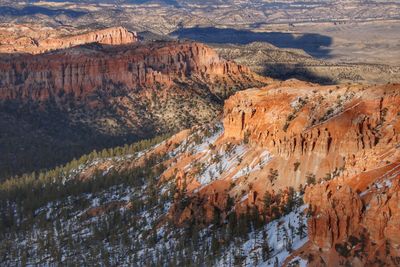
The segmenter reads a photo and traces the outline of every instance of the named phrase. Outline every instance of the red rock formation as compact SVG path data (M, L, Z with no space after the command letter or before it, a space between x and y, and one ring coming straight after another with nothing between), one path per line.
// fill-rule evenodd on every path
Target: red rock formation
M182 80L191 77L212 83L237 84L250 81L255 75L250 72L248 68L220 59L214 51L205 45L190 42L180 43L173 42L169 43L148 44L124 47L105 48L100 51L80 48L76 48L55 53L33 56L24 56L0 61L0 99L35 99L44 100L52 96L56 97L62 95L69 94L77 98L83 98L94 91L99 89L106 88L106 84L112 83L128 90L136 90L140 88L150 88L159 86L168 87L172 85L175 80ZM91 35L92 39L111 41L110 36L105 33L101 35ZM223 84L217 87L223 88Z
M264 212L262 199L265 193L306 184L309 173L315 174L317 185L307 187L304 199L309 205L309 243L306 252L322 260L311 262L310 266L320 266L321 261L331 267L348 263L358 266L378 264L379 260L390 266L395 264L399 258L399 207L400 152L398 146L400 139L399 85L369 86L319 86L296 81L288 81L283 83L274 83L264 89L254 89L238 92L226 101L224 111L224 133L206 149L180 154L170 166L186 180L189 195L196 200L196 204L190 202L186 211L172 210L172 217L178 216L180 224L198 214L210 221L215 208L224 211L227 198L233 198L237 212L246 212L252 207L257 207L260 212ZM241 153L240 160L222 172L213 180L206 184L200 182L201 178L195 168L190 168L190 162L203 163L207 166L212 162L212 155L220 151L225 151L228 143L244 146L245 152ZM254 163L267 150L272 158L256 169ZM271 169L277 171L276 179L269 180ZM239 175L246 168L253 170ZM227 157L225 164L231 160Z
M398 86L394 85L373 87L351 86L333 86L323 87L293 81L272 85L264 90L250 90L238 93L226 101L224 124L226 138L243 139L245 135L255 145L265 147L275 158L275 167L280 170L282 175L289 178L296 175L296 181L290 180L286 185L298 186L300 182L304 184L307 172L313 173L319 178L323 178L328 174L340 169L346 169L349 175L355 174L367 167L362 165L365 161L357 161L358 157L363 159L365 151L371 151L369 164L379 160L373 151L381 151L395 146L400 140L400 125L397 118L397 107L399 99L395 91ZM299 164L298 173L293 173L293 169L286 166L293 166L297 161Z
M44 49L48 50L68 48L75 46L91 43L97 43L111 45L118 45L129 44L133 43L137 41L137 35L135 32L131 32L126 29L122 27L115 27L102 30L87 33L74 36L70 36L62 38L56 38L46 39L42 41L39 41L38 46Z
M332 180L307 188L304 200L310 205L309 236L314 255L330 266L345 264L347 260L355 266L374 265L380 261L392 267L399 263L399 236L399 205L400 153L397 149L400 139L399 96L399 85L389 85L373 87L353 86L323 87L292 81L273 85L264 90L250 90L238 93L226 101L224 122L225 138L246 139L255 146L265 147L274 157L268 166L276 168L280 175L275 185L296 186L307 181L307 173L315 173L317 181ZM299 165L295 173L291 167L296 161ZM310 266L320 266L321 262L315 261Z
M174 179L178 188L186 190L184 195L178 195L169 212L169 218L179 225L194 219L207 224L214 220L217 211L222 220L227 211L234 207L239 214L256 208L261 212L268 212L269 207L264 207L263 198L267 191L276 196L281 193L283 204L286 198L285 188L307 183L307 173L313 173L316 178L316 186L307 185L304 199L309 205L309 241L302 255L312 255L315 260L308 262L310 266L335 266L349 264L356 266L371 266L381 264L394 266L399 263L400 220L400 152L398 148L400 141L400 105L399 85L390 84L382 86L320 86L297 81L288 81L283 83L276 82L264 88L238 92L226 101L224 112L224 131L215 131L212 141L205 141L212 134L202 136L198 142L193 140L196 135L201 135L197 128L181 133L148 153L172 152L184 139L188 148L193 144L198 147L176 152L176 156L164 163L168 168L162 175L160 183ZM223 169L212 178L205 172L201 173L198 166L209 167L214 160L213 155L228 155L228 146L241 148L234 159L226 157L223 164L232 164L227 168ZM276 179L268 179L272 170L276 170Z
M10 104L19 110L21 115L12 112L13 121L17 125L20 120L24 124L32 119L32 113L43 122L48 120L42 118L47 115L48 107L52 108L52 126L45 129L50 131L51 138L43 138L40 147L56 146L47 142L53 141L60 145L68 143L65 137L55 139L54 134L63 135L61 131L56 133L49 128L62 129L66 119L67 125L95 132L104 137L126 142L126 138L145 137L186 128L192 124L210 121L219 115L223 99L238 90L265 84L268 80L254 74L247 68L222 59L210 48L204 45L192 42L159 42L145 43L139 42L134 44L116 46L104 45L89 45L60 50L38 55L12 55L0 57L0 108ZM36 123L32 123L34 127L29 135L45 136ZM5 161L14 158L14 154L7 155L6 160L0 152L0 160L6 165L11 164ZM87 140L77 138L80 147L91 146ZM13 136L15 128L6 128L6 136ZM27 153L22 148L16 158L23 158ZM106 143L95 138L97 145ZM37 159L43 164L46 160Z
M307 251L322 258L331 267L347 261L357 266L371 266L377 264L382 264L386 266L397 266L400 258L400 208L399 204L400 182L400 174L398 173L388 178L377 177L367 190L360 194L355 193L346 183L341 187L337 181L311 187L306 190L305 201L310 204L311 216L309 220L309 238L314 247ZM319 266L315 261L311 266Z
M3 31L1 36L3 39L0 43L0 52L9 53L15 52L37 54L59 49L64 49L76 46L93 43L97 43L109 45L121 45L135 43L138 39L136 32L131 32L122 27L113 27L81 34L77 34L70 36L55 36L44 38L42 34L37 34L29 33L31 36L18 35L8 37L7 32ZM39 31L46 31L46 29L39 29ZM14 34L11 31L9 34Z
M308 230L310 238L317 247L325 250L329 250L336 244L345 241L351 235L356 233L361 220L362 204L360 197L347 185L343 186L324 184L320 184L315 186L312 190L308 187L305 194L304 199L307 203L311 203L309 207L311 214L318 214L318 216L313 216L313 219L309 221L309 226Z

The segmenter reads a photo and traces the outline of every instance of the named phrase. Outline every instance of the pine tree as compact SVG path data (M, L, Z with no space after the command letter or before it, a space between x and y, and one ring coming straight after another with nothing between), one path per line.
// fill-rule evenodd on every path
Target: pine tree
M277 257L275 257L274 267L279 267L279 261Z
M315 174L309 173L306 176L306 181L308 185L312 185L316 184L316 178Z
M286 214L290 213L294 208L295 206L295 192L293 187L289 187L288 191L288 195L286 204L284 209Z
M297 229L297 233L300 237L302 240L305 236L306 232L306 225L304 223L303 217L302 215L300 219L299 217L299 223Z
M279 176L278 171L278 170L270 168L269 173L267 177L271 184L274 185L274 181L277 180L278 176Z
M271 256L271 249L270 247L267 233L264 231L263 232L262 252L262 258L264 262L268 260Z

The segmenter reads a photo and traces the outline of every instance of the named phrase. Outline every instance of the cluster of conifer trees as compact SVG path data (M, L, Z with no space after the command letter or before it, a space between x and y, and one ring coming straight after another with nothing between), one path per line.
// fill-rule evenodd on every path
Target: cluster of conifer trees
M168 158L168 154L152 154L146 157L143 165L119 171L112 169L108 173L96 172L91 178L82 180L70 176L77 169L92 162L107 158L124 157L146 149L165 140L167 136L161 136L156 138L121 147L93 152L67 164L49 171L23 175L0 183L0 265L61 263L67 265L95 265L100 263L107 266L128 263L133 266L211 266L222 257L226 264L239 265L246 257L241 249L241 245L250 238L249 234L260 230L265 224L290 212L302 204L301 198L292 188L276 194L266 193L264 199L265 210L261 211L254 207L249 207L248 211L239 215L231 209L235 200L231 199L226 211L215 210L213 222L208 227L201 221L191 220L183 227L178 227L165 216L169 206L175 201L185 206L186 194L178 189L173 181L169 182L168 191L161 187L157 179L166 167L162 164ZM268 243L266 231L259 245L263 248L261 258L257 256L252 261L264 261L270 258L272 250ZM116 205L113 196L120 200L127 192L132 192L128 208L115 208L107 209L107 205ZM104 211L93 217L87 212L95 198L99 200ZM305 225L295 230L304 234ZM277 175L276 171L271 170L271 179ZM228 216L222 220L221 212L225 212ZM234 254L233 258L224 258L229 253ZM289 238L287 245L290 250L291 243Z

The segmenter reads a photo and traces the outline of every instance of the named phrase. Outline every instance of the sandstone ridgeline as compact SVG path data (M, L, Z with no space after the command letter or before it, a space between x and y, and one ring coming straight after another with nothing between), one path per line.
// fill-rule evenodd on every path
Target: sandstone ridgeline
M0 32L4 35L0 43L0 53L23 53L38 54L60 49L64 49L76 46L93 43L97 43L109 45L121 45L134 43L138 41L138 37L136 32L131 32L122 27L115 27L78 34L70 36L51 36L47 37L48 34L44 33L45 29L40 29L41 33L37 33L33 29L29 31L21 25L16 25L13 27L21 28L22 34L13 35L12 33Z
M205 45L189 41L155 42L137 42L137 36L122 28L118 27L70 37L64 37L51 42L53 49L59 45L69 47L38 54L20 53L10 54L0 59L0 94L3 143L8 147L2 161L11 173L20 166L20 161L12 159L14 154L19 153L11 150L14 145L23 147L22 157L32 158L35 167L50 167L40 155L50 153L47 145L57 143L56 147L63 146L61 140L73 143L66 148L64 161L93 149L114 146L163 133L176 131L211 120L220 113L224 99L236 91L265 84L270 80L252 73L248 68L220 58L215 51ZM30 135L18 132L23 128L29 129ZM36 157L34 151L39 148L45 150ZM16 127L5 127L11 122ZM20 136L19 140L12 139L15 136ZM197 112L191 112L196 105ZM99 138L90 138L91 135Z

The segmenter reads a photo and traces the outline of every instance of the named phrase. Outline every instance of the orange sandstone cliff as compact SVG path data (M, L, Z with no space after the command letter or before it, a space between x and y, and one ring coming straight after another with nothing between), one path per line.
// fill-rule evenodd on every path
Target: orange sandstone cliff
M288 264L293 257L300 257L310 266L398 266L400 242L399 231L400 153L399 149L400 127L400 86L396 84L373 86L352 85L324 86L293 80L284 82L271 82L268 86L238 92L225 101L222 123L199 126L183 131L148 151L138 158L121 162L105 161L97 171L105 171L112 165L118 171L129 169L141 164L154 155L168 155L162 165L167 168L162 170L158 185L173 184L179 189L165 219L179 226L195 221L205 226L213 222L227 220L228 212L234 210L237 214L252 212L261 216L268 222L282 215L292 190L304 191L304 200L307 205L308 227L308 241L301 247L296 249L284 264ZM95 165L79 173L81 179L87 179L97 170ZM265 198L268 194L273 199L267 207Z
M122 27L115 27L92 31L85 33L72 34L70 33L64 36L55 30L46 28L32 29L26 26L20 25L8 25L3 31L0 27L0 36L2 39L0 42L0 53L21 53L38 54L59 49L64 49L85 44L96 43L108 45L121 45L134 43L138 41L138 37L135 32L131 32ZM12 27L12 31L8 29Z
M322 86L292 80L281 83L277 82L261 89L252 89L236 93L225 102L223 125L217 126L211 133L201 134L194 131L179 147L166 143L176 157L167 163L168 169L163 173L164 180L176 179L178 186L184 187L189 197L189 204L182 208L179 202L170 209L170 218L182 225L186 220L212 221L217 210L223 214L232 199L237 212L245 212L255 206L261 214L267 212L267 217L274 218L273 212L264 206L263 197L267 192L284 196L289 187L305 188L304 200L309 206L308 210L309 218L308 223L309 241L304 247L295 252L306 260L310 266L334 266L350 264L356 266L373 266L381 264L395 267L399 262L399 218L400 210L399 201L400 157L399 144L400 138L399 85L366 86L356 85Z
M220 59L215 51L204 45L190 42L179 43L175 42L168 43L140 44L135 46L109 47L104 47L99 50L95 48L76 48L49 54L30 56L22 56L7 58L0 60L0 99L30 99L45 100L51 96L56 97L60 95L69 94L76 98L84 97L97 90L102 90L111 84L116 85L129 91L136 91L141 88L150 88L155 87L164 89L172 86L175 81L180 81L190 78L216 85L212 93L220 89L219 94L229 94L222 89L228 86L235 86L239 88L247 83L251 86L258 78L248 68Z
M193 42L138 42L120 45L87 44L37 55L21 54L6 55L0 58L0 135L5 138L0 139L0 144L8 147L11 142L16 142L24 148L16 150L10 148L7 153L0 153L0 164L19 170L22 163L28 161L43 167L51 167L43 158L50 152L41 150L47 147L57 147L64 152L60 157L68 161L78 154L89 149L98 149L104 147L107 143L122 144L138 138L145 138L163 133L181 130L192 126L197 123L203 123L219 116L225 99L238 90L265 85L271 80L259 76L251 72L248 68L220 58L214 50L205 45ZM115 43L125 41L119 34L111 38L105 31L103 34L94 34L89 38ZM29 134L18 132L25 127L30 127ZM17 126L8 128L9 122ZM72 43L75 37L69 37Z

